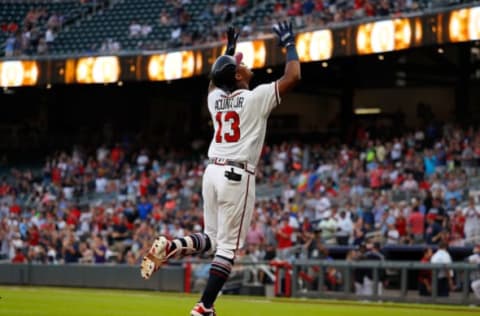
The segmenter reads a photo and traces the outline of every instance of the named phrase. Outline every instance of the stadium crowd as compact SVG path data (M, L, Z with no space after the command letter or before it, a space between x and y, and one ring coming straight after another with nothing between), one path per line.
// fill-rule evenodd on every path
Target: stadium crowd
M424 10L472 2L472 0L356 0L352 1L338 0L275 0L267 1L229 0L214 0L196 15L189 11L188 6L193 2L190 0L165 0L166 7L159 14L157 23L140 23L133 12L124 34L129 34L129 38L139 38L137 49L153 49L197 46L223 40L224 32L227 24L239 24L242 38L257 37L264 33L270 33L272 24L277 20L288 18L293 20L298 30L310 28L329 27L345 23L384 17L399 17ZM108 8L115 5L115 1L79 1L80 6L64 12L49 11L46 3L32 4L32 8L21 18L6 14L2 19L0 15L0 34L6 38L2 46L6 57L28 55L46 55L55 53L51 46L63 44L56 39L64 27L88 18L89 15L98 13L108 14ZM85 47L85 52L114 52L124 49L122 43L112 35L89 47ZM146 36L156 29L170 29L170 38L160 43ZM87 12L80 15L78 11Z
M480 130L472 128L464 129L450 125L431 125L424 130L418 130L393 139L372 139L366 131L358 130L353 144L284 142L265 146L257 167L258 197L252 225L248 231L246 252L260 259L287 258L297 246L308 249L308 257L318 257L326 246L339 245L360 246L369 240L387 244L404 244L436 245L443 242L453 246L473 245L480 237L480 208L473 189L480 157ZM47 157L42 171L13 169L0 180L0 256L5 260L17 262L68 263L101 263L110 262L136 264L156 234L180 236L202 229L201 176L207 162L204 156L197 158L189 153L157 148L136 148L133 143L119 143L109 146L103 145L90 149L75 145L70 151L58 151Z

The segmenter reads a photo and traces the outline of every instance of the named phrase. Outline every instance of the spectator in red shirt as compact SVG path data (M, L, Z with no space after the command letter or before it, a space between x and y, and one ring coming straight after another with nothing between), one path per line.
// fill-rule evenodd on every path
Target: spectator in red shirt
M15 254L11 261L13 263L26 263L27 261L27 259L23 252L21 248L16 248L15 250Z
M415 202L412 208L412 210L408 217L407 223L408 231L412 238L414 243L419 243L423 242L424 231L425 225L425 220L424 216L419 210L418 204L419 203Z
M373 189L380 189L382 183L381 178L382 180L383 170L382 165L378 164L377 167L370 172L370 187Z
M354 8L355 10L360 9L362 9L365 3L365 1L363 0L354 0Z
M10 191L10 187L6 181L5 182L4 180L0 186L0 197L3 196L4 196Z
M365 12L366 16L367 16L371 17L376 15L376 12L375 7L371 2L367 0L365 4Z
M458 236L461 238L465 238L464 232L464 228L466 220L466 219L461 208L457 207L451 219L451 231L453 235Z
M287 217L283 217L280 224L277 229L276 232L275 236L277 241L277 247L279 256L283 259L285 258L288 249L293 246L292 236L293 232L293 227L289 225L289 218Z
M324 5L323 0L315 0L315 6L314 11L316 12L320 12L324 10Z
M51 172L52 182L59 186L60 186L61 182L61 171L57 166L53 167Z
M112 149L110 154L110 158L114 164L116 164L122 159L123 155L123 151L120 145L120 144L117 143Z
M295 0L289 9L288 8L287 15L290 16L301 16L302 14L302 4L301 0Z
M21 207L17 203L13 203L10 207L10 213L13 214L20 215L21 211Z
M400 238L400 240L404 240L407 235L407 221L403 214L401 212L396 219L395 224L395 226L399 234Z
M418 278L419 286L418 291L419 289L419 295L424 296L430 296L431 294L432 270L419 270ZM420 261L422 263L430 263L430 260L433 254L433 252L431 248L426 248L424 251L423 256Z
M28 242L29 246L36 246L39 244L40 240L40 234L37 226L35 225L33 225L29 227L28 232Z

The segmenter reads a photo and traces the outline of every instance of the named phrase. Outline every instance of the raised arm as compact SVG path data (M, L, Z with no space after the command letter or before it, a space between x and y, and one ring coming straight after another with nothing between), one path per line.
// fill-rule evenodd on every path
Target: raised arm
M295 43L295 37L292 28L291 22L281 22L275 25L274 25L273 29L277 35L279 39L279 46L286 48L286 62L284 74L278 81L278 91L281 97L284 95L295 87L301 79L301 70L299 58L296 50Z
M240 33L235 31L235 29L233 26L229 26L226 32L227 34L227 45L225 53L225 55L233 56L235 55L236 45L238 38ZM208 90L209 92L215 88L215 87L214 83L210 80Z

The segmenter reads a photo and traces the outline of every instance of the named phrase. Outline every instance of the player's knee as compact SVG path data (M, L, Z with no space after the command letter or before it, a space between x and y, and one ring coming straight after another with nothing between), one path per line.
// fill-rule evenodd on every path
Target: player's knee
M227 249L217 249L216 251L216 255L218 255L231 260L233 261L235 256L235 252L233 250Z

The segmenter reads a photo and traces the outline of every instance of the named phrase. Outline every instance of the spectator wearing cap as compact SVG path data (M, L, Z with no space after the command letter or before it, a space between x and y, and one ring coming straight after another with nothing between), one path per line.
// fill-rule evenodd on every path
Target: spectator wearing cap
M15 249L15 254L13 258L11 260L12 263L27 263L28 261L27 257L24 254L22 248L18 248L20 247L16 248Z
M338 223L336 218L336 214L337 206L332 204L331 210L324 213L324 217L319 224L318 227L321 231L321 235L322 241L326 244L336 244L336 235L338 228Z
M430 213L428 214L427 215L427 225L425 231L425 240L428 245L432 245L436 244L440 241L442 234L442 228L436 221L436 214Z
M442 200L439 196L433 199L432 209L431 207L429 211L428 210L428 215L433 214L435 215L435 220L439 225L444 227L446 224L447 216L445 208L442 205Z

